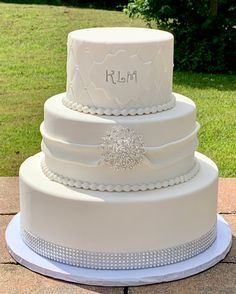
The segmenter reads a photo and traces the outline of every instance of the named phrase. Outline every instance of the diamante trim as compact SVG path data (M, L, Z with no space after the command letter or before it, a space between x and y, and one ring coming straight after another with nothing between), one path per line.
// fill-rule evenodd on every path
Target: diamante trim
M80 104L78 102L72 101L68 98L65 96L62 100L63 105L75 111L86 113L102 115L126 116L131 115L139 115L150 114L164 111L173 108L175 105L175 98L172 94L170 101L166 103L161 105L157 105L149 107L142 108L120 109L105 108L99 107L100 108L92 107Z
M196 159L195 164L192 169L185 174L171 179L149 183L146 183L138 185L127 185L129 184L123 185L119 184L115 185L109 184L103 184L87 182L82 181L71 178L65 177L56 173L52 172L47 166L44 159L42 161L41 165L44 175L47 176L51 180L67 186L74 187L81 189L97 191L119 192L142 191L164 188L189 181L192 178L199 172L200 165Z
M169 248L158 250L154 250L143 252L115 253L93 252L84 250L74 249L58 245L44 240L35 236L25 229L21 228L22 237L25 243L35 252L40 255L58 262L83 268L107 270L119 270L140 269L156 267L162 266L179 262L193 257L201 253L210 247L216 239L216 225L214 225L212 229L199 238L181 245Z

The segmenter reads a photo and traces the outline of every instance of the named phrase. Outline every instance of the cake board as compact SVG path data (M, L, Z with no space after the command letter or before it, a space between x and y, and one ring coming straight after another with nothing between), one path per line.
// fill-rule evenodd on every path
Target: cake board
M29 269L40 274L62 280L76 283L101 286L134 286L172 281L188 277L203 271L213 266L221 260L225 258L231 247L232 239L231 230L228 224L223 218L222 216L218 215L217 220L217 238L211 247L202 253L190 259L177 263L165 266L154 268L135 270L97 270L80 268L64 264L42 257L33 251L22 241L20 233L20 213L19 213L13 217L6 230L6 240L8 249L13 258L19 263Z

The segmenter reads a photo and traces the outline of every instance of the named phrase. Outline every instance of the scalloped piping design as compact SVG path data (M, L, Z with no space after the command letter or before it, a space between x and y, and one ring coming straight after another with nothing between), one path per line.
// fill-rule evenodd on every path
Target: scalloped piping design
M119 116L138 115L151 114L164 111L173 108L175 105L175 98L172 94L170 101L164 104L160 105L142 108L121 109L105 108L99 107L99 108L87 106L77 103L79 102L74 102L65 96L62 100L63 105L72 110L85 113L101 115L106 115L111 116L109 115Z
M192 178L198 173L200 166L199 162L196 160L194 165L192 169L185 174L174 178L163 181L159 181L152 183L137 185L127 185L129 184L124 185L116 184L118 185L106 184L101 184L81 181L59 175L51 171L46 165L45 161L43 159L41 166L42 166L42 170L45 176L46 176L51 180L68 186L73 187L80 189L90 190L104 192L102 191L115 192L119 192L142 191L158 189L167 187L186 182Z

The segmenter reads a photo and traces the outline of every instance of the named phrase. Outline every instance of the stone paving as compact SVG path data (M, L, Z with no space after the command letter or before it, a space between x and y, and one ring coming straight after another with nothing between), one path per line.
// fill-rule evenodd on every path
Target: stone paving
M16 294L41 293L45 294L64 293L77 294L75 293L90 294L98 293L111 294L125 293L134 294L150 294L159 293L163 294L170 293L184 294L219 293L236 294L236 179L220 179L219 184L219 189L218 210L231 226L233 237L233 245L227 257L220 263L206 271L194 276L177 281L152 285L136 287L113 288L109 287L99 287L68 283L42 276L31 271L16 263L8 253L6 248L5 239L5 230L7 225L11 219L19 210L18 177L0 177L0 294Z

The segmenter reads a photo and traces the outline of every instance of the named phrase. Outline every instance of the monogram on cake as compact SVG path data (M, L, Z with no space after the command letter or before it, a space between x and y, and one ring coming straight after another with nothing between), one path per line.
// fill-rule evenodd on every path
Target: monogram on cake
M118 270L157 267L182 261L197 255L211 246L216 238L216 219L218 171L216 165L209 159L196 151L198 143L197 133L200 127L196 120L196 106L192 100L182 95L172 92L173 58L173 37L170 33L158 30L138 28L95 28L75 31L68 35L67 83L66 92L50 98L46 101L44 108L44 120L40 128L42 136L42 151L24 162L20 170L21 231L24 242L37 253L53 260L83 268Z

